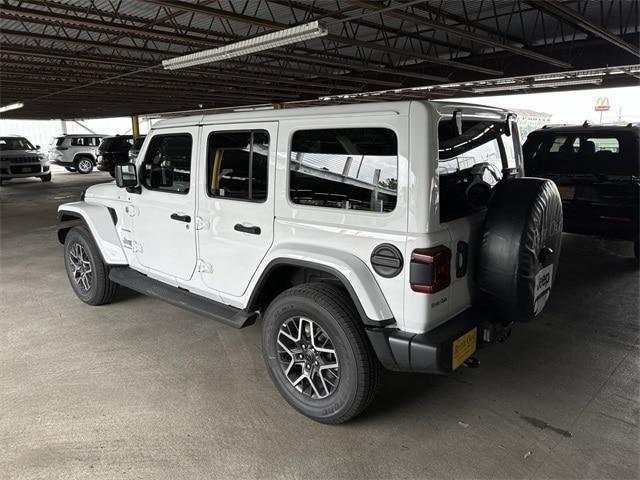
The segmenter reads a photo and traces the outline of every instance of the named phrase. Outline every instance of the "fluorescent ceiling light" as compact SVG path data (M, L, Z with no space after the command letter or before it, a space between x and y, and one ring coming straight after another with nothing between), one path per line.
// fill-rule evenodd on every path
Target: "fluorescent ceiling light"
M587 84L602 84L602 78L593 79L581 79L550 82L543 82L530 84L510 85L500 85L477 88L473 89L473 93L483 93L505 91L510 91L537 88L551 88Z
M5 112L22 108L24 104L20 102L16 102L18 103L15 103L0 107L0 113L4 113Z
M164 69L173 70L195 66L229 59L300 42L321 37L328 35L328 29L318 21L308 23L285 29L246 40L240 41L217 48L202 51L162 61Z

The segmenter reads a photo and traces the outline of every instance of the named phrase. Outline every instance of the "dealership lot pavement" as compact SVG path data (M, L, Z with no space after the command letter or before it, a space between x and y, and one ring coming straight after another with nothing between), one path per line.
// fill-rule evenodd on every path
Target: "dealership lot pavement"
M78 301L68 285L55 229L57 204L76 200L87 185L111 179L101 172L84 176L56 170L51 184L34 180L12 180L0 189L0 332L0 470L2 478L143 478L147 479L248 478L637 478L640 474L639 446L640 440L640 337L638 291L640 276L632 260L632 244L565 235L557 284L545 313L533 323L516 326L508 342L479 351L481 366L444 377L388 373L375 404L355 421L336 427L318 425L292 410L271 384L261 359L259 326L238 331L156 300L121 291L113 305L92 308Z

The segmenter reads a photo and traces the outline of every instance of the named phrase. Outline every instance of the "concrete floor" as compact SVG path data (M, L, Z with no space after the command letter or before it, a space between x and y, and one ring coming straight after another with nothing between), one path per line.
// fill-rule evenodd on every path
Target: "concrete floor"
M36 180L12 181L1 188L0 327L3 335L0 357L0 477L57 479L90 478L196 479L201 478L638 478L640 354L638 307L639 274L632 264L630 244L565 235L558 282L546 311L535 323L518 325L507 343L480 351L481 368L465 369L446 377L388 373L380 395L364 416L338 427L318 425L292 410L271 384L261 359L258 327L238 331L150 298L125 293L108 307L89 307L78 300L68 285L62 262L62 247L56 242L56 205L77 199L84 186L110 178L98 173L87 176L56 172L53 183L43 184Z

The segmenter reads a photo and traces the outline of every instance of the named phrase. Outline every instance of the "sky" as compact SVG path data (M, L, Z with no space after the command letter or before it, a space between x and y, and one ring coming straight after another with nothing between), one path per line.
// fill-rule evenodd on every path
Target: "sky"
M552 123L566 123L581 124L586 120L594 124L599 123L600 113L595 111L595 105L598 98L608 96L610 107L609 112L603 112L602 123L611 123L617 121L620 114L622 120L629 122L640 122L640 86L634 87L605 88L575 91L550 92L530 94L524 94L496 96L481 96L454 100L505 108L522 108L552 114Z

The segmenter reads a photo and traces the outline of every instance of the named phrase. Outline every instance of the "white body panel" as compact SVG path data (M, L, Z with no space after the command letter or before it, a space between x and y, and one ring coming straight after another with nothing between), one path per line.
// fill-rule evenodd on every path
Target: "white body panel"
M469 270L463 278L456 278L456 249L458 241L475 242L483 217L482 213L447 223L439 223L438 121L453 110L462 108L471 115L507 119L507 111L459 104L443 105L427 102L397 102L383 104L351 105L179 117L158 122L149 135L190 132L194 138L190 193L184 196L142 188L142 193L115 193L113 185L89 188L86 195L87 202L117 205L119 222L117 228L105 233L97 226L93 235L107 234L111 246L118 234L125 245L126 254L104 257L110 263L128 262L132 268L211 299L240 308L246 307L262 275L274 262L288 259L329 269L348 282L370 321L394 319L397 328L419 334L434 328L470 306L475 288L472 281L474 258L469 257ZM385 213L294 204L289 197L289 155L292 137L296 130L349 127L391 129L398 141L397 204L393 211ZM210 196L207 187L207 138L212 131L267 130L270 136L268 170L268 194L265 202L243 201ZM416 293L409 286L409 264L413 250L445 245L452 251L451 286L435 294ZM394 278L384 278L373 271L369 260L373 249L383 243L392 244L404 255L404 269ZM259 226L262 234L253 235L233 230L236 224ZM189 214L193 220L190 225L168 219L173 211ZM137 160L138 167L143 163L150 141L146 141ZM142 250L132 253L131 241L137 241ZM87 214L86 203L72 207Z

